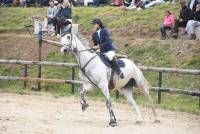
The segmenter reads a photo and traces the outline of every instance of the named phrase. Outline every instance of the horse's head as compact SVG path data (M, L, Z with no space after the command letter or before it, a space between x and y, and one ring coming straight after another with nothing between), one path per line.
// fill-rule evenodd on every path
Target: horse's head
M67 33L61 37L62 48L61 49L61 53L73 52L76 48L76 46L74 42L75 39L73 38L73 34L69 33Z

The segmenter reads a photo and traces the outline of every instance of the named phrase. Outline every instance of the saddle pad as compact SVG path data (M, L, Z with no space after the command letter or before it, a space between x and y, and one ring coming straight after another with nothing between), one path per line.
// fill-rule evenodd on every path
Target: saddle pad
M102 61L107 67L111 68L112 66L112 65L108 58L103 54L98 54L98 55ZM125 64L123 60L119 59L117 59L117 62L120 68L126 67L125 66Z
M117 62L120 68L121 66L121 68L125 67L125 64L123 60L119 59L118 58Z

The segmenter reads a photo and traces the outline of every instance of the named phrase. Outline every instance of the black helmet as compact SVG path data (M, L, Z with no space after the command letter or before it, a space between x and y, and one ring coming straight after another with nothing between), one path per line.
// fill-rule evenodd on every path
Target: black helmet
M94 18L91 20L91 24L102 24L102 22L100 18Z

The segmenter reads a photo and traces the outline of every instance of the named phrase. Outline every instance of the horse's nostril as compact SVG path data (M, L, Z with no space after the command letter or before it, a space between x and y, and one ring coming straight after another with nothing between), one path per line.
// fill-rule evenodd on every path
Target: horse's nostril
M64 52L67 52L67 49L64 49Z

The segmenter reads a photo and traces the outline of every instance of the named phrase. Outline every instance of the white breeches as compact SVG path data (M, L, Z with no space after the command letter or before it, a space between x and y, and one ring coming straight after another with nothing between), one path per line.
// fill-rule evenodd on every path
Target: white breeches
M186 27L186 30L189 35L194 34L195 27L200 26L200 22L198 21L193 20L189 20Z
M110 61L115 57L115 51L110 51L106 53L104 53L108 58Z

